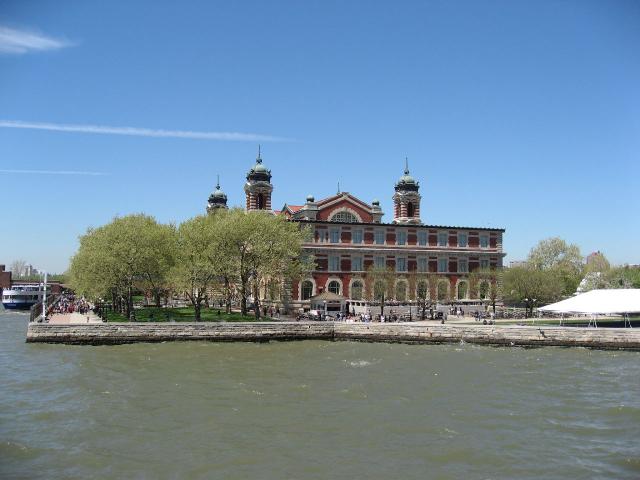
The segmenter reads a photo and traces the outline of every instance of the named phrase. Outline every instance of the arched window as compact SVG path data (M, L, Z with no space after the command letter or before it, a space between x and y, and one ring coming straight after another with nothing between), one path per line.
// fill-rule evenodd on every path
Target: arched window
M358 281L354 281L351 286L351 295L350 295L352 300L362 300L363 292L363 286L362 282Z
M260 193L257 196L257 209L261 209L259 210L265 209L265 201L264 194Z
M329 282L328 288L329 292L339 295L340 293L340 285L338 281L332 280L334 281Z
M425 281L419 281L417 287L417 296L419 299L423 299L423 300L428 298L428 283Z
M313 284L310 280L306 280L302 282L301 293L301 300L307 300L311 298L313 290Z
M335 222L340 222L355 223L359 222L358 218L352 213L347 211L340 211L336 213L330 218L330 221Z
M415 209L413 203L409 202L407 205L407 216L409 217L413 217L415 212Z
M458 292L457 297L459 300L466 299L468 294L468 285L466 281L462 281L458 283L458 288L457 286Z
M444 301L448 300L449 292L449 286L448 281L444 280L442 280L438 283L437 288L437 297L439 301Z
M396 285L396 300L400 302L402 302L406 301L407 295L407 286L406 282L402 281L398 281Z

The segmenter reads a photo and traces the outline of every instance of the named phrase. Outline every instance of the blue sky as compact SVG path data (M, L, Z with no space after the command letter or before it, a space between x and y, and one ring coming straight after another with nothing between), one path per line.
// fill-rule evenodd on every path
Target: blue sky
M388 222L392 220L392 190L408 155L412 174L421 181L422 219L429 224L504 227L507 260L522 259L538 240L557 235L580 246L584 254L600 249L615 263L639 263L640 54L640 3L633 1L351 1L193 2L4 1L0 5L0 189L3 201L0 243L0 264L22 258L45 270L64 271L86 227L101 225L117 215L144 211L165 222L178 222L202 212L218 173L230 204L243 204L243 178L254 162L258 143L262 144L264 162L273 172L273 206L302 203L308 193L320 198L336 193L336 184L366 201L379 197ZM134 135L120 135L125 127L143 129ZM157 131L204 132L161 136ZM35 128L44 123L56 130Z

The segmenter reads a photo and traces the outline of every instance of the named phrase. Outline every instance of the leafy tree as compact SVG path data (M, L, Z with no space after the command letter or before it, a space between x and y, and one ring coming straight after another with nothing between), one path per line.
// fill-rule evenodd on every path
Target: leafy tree
M469 274L470 287L472 292L481 300L488 300L495 313L496 303L502 293L501 288L503 271L501 269L491 268L485 268L481 269L476 269Z
M263 211L248 212L238 209L233 209L223 216L226 242L225 254L235 267L236 277L238 279L242 313L246 315L248 298L251 294L254 299L254 311L257 320L260 316L260 286L267 280L277 279L282 283L297 277L310 269L310 259L302 256L302 243L309 234L307 230L281 216L275 216Z
M627 266L621 266L610 269L604 276L606 283L606 288L640 288L640 268Z
M171 271L172 284L177 291L184 292L194 308L196 322L201 321L201 310L210 289L214 284L221 273L220 262L223 257L224 249L223 223L218 215L204 215L193 218L182 223L177 229L176 262Z
M558 237L541 240L530 252L527 261L527 266L533 269L547 271L553 271L559 276L562 281L561 293L565 295L569 295L576 291L576 289L582 277L583 263L583 258L578 246L574 244L569 244L564 240Z
M527 266L525 267L517 267L506 269L503 276L503 289L505 301L516 305L524 305L529 316L533 313L533 309L539 305L556 302L562 297L563 280L556 269L541 270Z
M366 284L367 298L371 301L380 301L380 314L384 316L384 308L388 299L393 297L394 287L395 273L391 267L380 267L370 266L366 273Z
M132 299L135 287L138 282L153 281L155 285L160 285L161 279L168 271L168 266L172 264L173 244L171 237L171 227L158 224L154 218L143 214L136 214L117 218L108 224L95 229L90 229L80 239L80 248L71 260L70 280L75 290L80 293L92 298L104 298L111 294L114 305L123 303L127 317L131 319L133 312L133 304Z

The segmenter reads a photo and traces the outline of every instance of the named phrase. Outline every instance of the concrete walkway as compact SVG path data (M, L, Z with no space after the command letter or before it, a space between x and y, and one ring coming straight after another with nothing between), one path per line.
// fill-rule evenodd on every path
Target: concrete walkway
M91 311L83 315L77 312L64 314L54 314L49 317L48 324L76 324L99 323L103 323L101 319L94 313Z

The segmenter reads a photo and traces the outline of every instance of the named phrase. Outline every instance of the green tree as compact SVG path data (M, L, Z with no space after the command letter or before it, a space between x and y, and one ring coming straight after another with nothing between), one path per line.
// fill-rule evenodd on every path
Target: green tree
M80 239L80 248L71 260L70 273L70 282L76 291L91 298L104 298L111 295L114 305L123 305L127 317L131 318L133 314L133 305L132 298L136 284L140 282L152 281L159 286L173 261L174 250L171 235L172 227L157 223L153 217L142 214L135 214L116 218L110 223L95 229L90 229Z
M389 298L393 297L395 273L391 267L378 267L372 266L368 268L365 276L367 297L371 301L376 301L380 302L380 314L384 316L384 308Z
M242 313L247 314L247 299L252 294L254 301L254 310L256 318L260 318L260 287L266 280L273 281L277 279L281 284L298 277L311 268L312 259L302 256L302 242L309 236L309 231L281 216L275 216L263 211L245 212L239 209L232 209L223 217L227 234L225 254L234 263L238 281Z
M604 276L606 283L605 288L640 288L640 268L636 267L632 267L625 265L626 266L621 266L610 269Z
M558 301L562 296L563 280L556 269L541 270L527 266L525 267L517 267L506 269L503 275L503 289L505 302L515 305L524 305L528 316L533 314L533 310L536 306Z
M202 215L184 222L177 228L176 261L171 271L172 284L176 290L185 294L190 301L194 309L196 323L201 320L201 309L209 291L221 274L220 264L224 254L224 237L222 233L224 226L219 215Z
M503 270L494 268L484 268L482 269L476 269L472 272L469 275L470 288L473 295L482 300L488 300L495 314L496 304L498 300L502 295L502 291L501 287L502 283Z
M574 244L569 244L564 240L558 237L541 240L530 252L527 261L528 267L538 270L549 271L553 271L559 276L562 281L561 293L566 296L574 293L582 277L583 265L583 258L578 246Z

